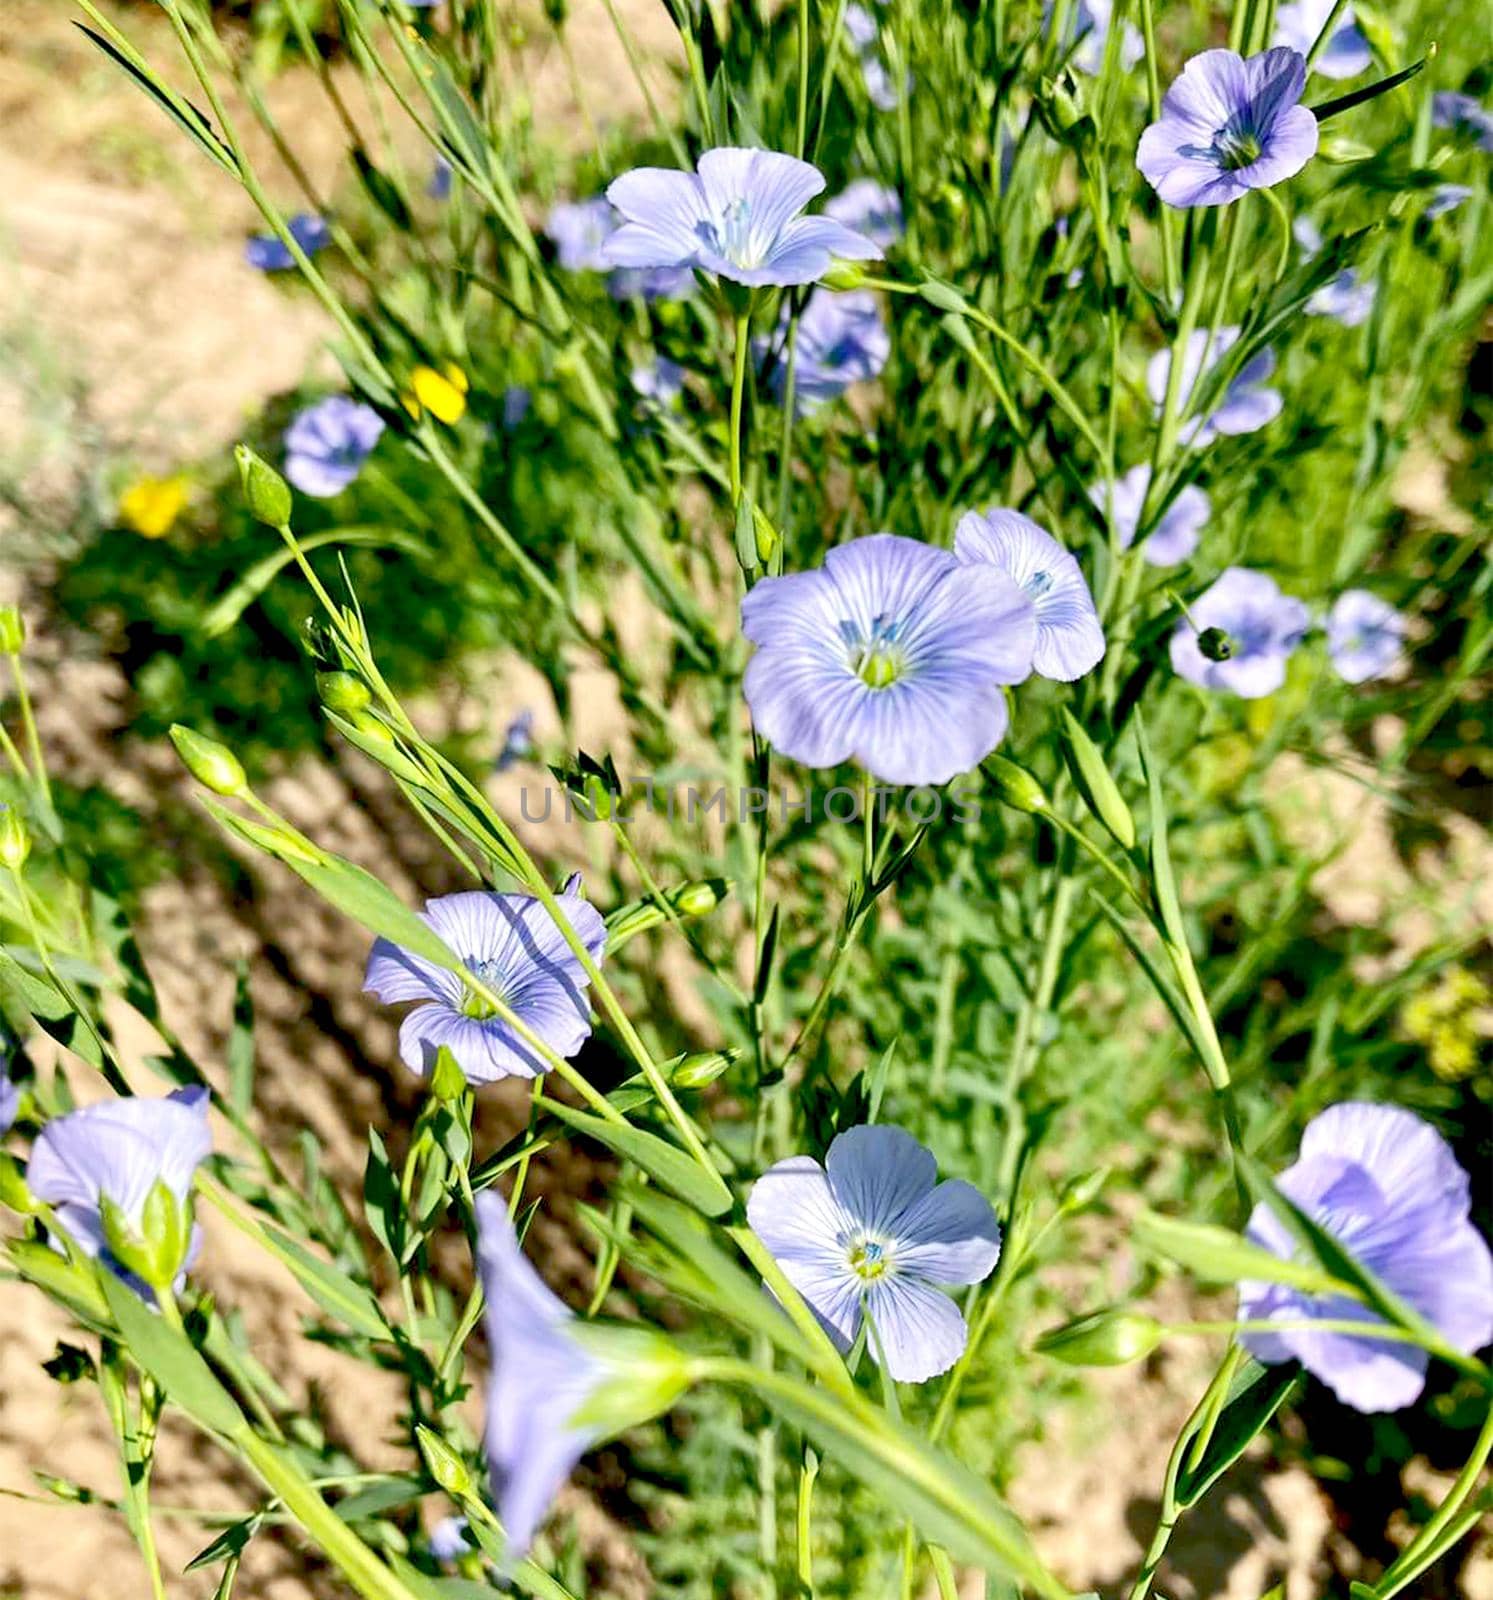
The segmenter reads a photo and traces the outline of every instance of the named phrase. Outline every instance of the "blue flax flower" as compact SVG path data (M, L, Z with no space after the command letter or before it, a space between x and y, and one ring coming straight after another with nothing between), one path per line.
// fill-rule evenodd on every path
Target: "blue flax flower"
M331 498L352 484L384 431L385 424L376 411L366 405L341 395L330 397L298 412L284 435L285 476L296 488L313 497Z
M611 270L605 247L620 224L619 216L605 195L583 201L561 203L552 208L546 223L546 234L555 246L559 263L568 270L607 272L607 289L614 299L672 299L686 296L694 287L693 275L689 267L633 268Z
M1345 592L1335 601L1325 622L1329 656L1338 675L1351 685L1385 675L1402 655L1406 624L1403 615L1385 601L1366 590L1354 589Z
M1433 192L1432 197L1425 207L1424 214L1427 219L1433 219L1457 209L1475 193L1470 186L1448 183L1439 185Z
M1075 45L1068 59L1076 70L1092 76L1102 71L1113 10L1111 0L1076 0L1069 14L1066 45ZM1138 27L1126 21L1120 47L1120 65L1125 72L1131 69L1144 57L1144 41ZM1044 20L1050 26L1053 9L1052 0L1044 0Z
M1211 516L1211 504L1207 493L1195 485L1187 485L1178 492L1140 547L1142 558L1153 566L1171 566L1186 560L1195 552L1202 531ZM1143 463L1132 468L1116 480L1113 491L1113 515L1122 548L1129 548L1134 542L1151 478L1151 468ZM1090 488L1090 498L1102 513L1106 505L1105 485L1099 482Z
M448 1516L440 1521L431 1532L428 1543L431 1556L439 1562L450 1564L473 1552L475 1548L469 1536L469 1522L465 1516Z
M814 282L828 270L833 259L879 259L882 251L868 239L831 218L800 216L804 206L825 187L818 168L785 154L757 149L717 148L700 155L696 173L644 167L618 177L608 188L607 195L624 220L603 246L608 263L619 268L694 268L749 286L786 286Z
M185 1214L196 1169L211 1154L208 1090L196 1087L179 1090L164 1098L123 1098L90 1105L48 1122L36 1139L28 1165L27 1182L34 1196L50 1205L58 1221L79 1249L98 1259L146 1298L152 1298L146 1283L116 1258L106 1232L105 1201L116 1211L118 1221L133 1239L140 1239L148 1196L162 1182ZM170 1278L192 1266L200 1249L200 1228L193 1222L178 1261L166 1264Z
M1351 4L1340 13L1334 31L1311 70L1331 79L1346 79L1360 74L1372 64L1372 51L1357 25ZM1308 54L1332 13L1335 0L1295 0L1278 8L1273 44L1296 51L1304 57Z
M825 215L858 233L883 249L889 248L903 236L905 229L903 210L898 192L869 178L853 180L839 195L826 201L823 210Z
M0 1134L4 1134L12 1126L19 1112L20 1090L9 1076L4 1062L0 1060Z
M266 272L291 270L297 264L288 246L275 234L252 236L245 244L245 258L251 266ZM322 217L308 213L298 213L287 220L287 229L306 255L314 255L330 242L330 226Z
M616 227L616 215L605 196L597 196L583 201L558 203L550 210L545 226L545 233L555 247L558 263L568 271L608 271L610 264L602 250Z
M837 293L820 287L811 294L799 319L794 358L795 409L802 415L841 395L852 383L871 381L882 371L890 352L890 339L875 295L865 290ZM786 349L787 309L785 305L772 370L772 385L780 400L786 392L788 362ZM758 341L759 358L766 357L768 342Z
M1318 119L1299 103L1305 83L1305 59L1295 50L1276 48L1245 59L1226 49L1208 50L1190 60L1165 95L1160 119L1146 128L1139 142L1136 165L1164 203L1177 208L1228 204L1253 189L1270 187L1300 172L1318 148Z
M1255 432L1275 419L1284 408L1281 394L1265 385L1275 368L1275 353L1268 346L1258 352L1232 377L1222 394L1213 396L1212 407L1205 416L1195 417L1182 428L1182 438L1190 444L1202 448L1220 435L1235 436ZM1200 398L1215 368L1222 363L1241 333L1238 326L1223 326L1212 335L1208 330L1194 330L1183 352L1179 388L1182 416L1188 416L1190 399ZM1147 367L1147 390L1159 415L1164 403L1171 367L1171 350L1162 350L1151 358Z
M1365 321L1372 312L1376 293L1376 283L1371 280L1361 280L1355 269L1347 268L1338 273L1306 301L1305 310L1309 315L1330 317L1347 327L1356 327Z
M651 362L633 368L630 374L630 382L633 389L642 399L662 407L670 407L683 391L685 370L679 363L660 355Z
M1032 668L1043 677L1072 682L1092 669L1105 653L1105 638L1092 597L1076 558L1032 520L1012 510L993 508L983 514L970 512L961 517L955 532L955 555L960 562L979 569L989 565L1007 574L1032 602L1037 626Z
M426 193L431 199L444 200L449 198L452 192L453 180L453 168L445 158L437 156L434 161L426 188Z
M760 580L742 600L742 632L758 647L746 671L744 689L758 732L787 756L811 767L830 767L852 760L888 784L939 784L973 767L999 743L1009 720L1002 686L1022 682L1030 673L1036 637L1036 611L1016 581L994 566L964 567L947 551L893 534L877 534L854 540L828 552L823 568Z
M533 737L534 713L531 708L523 708L517 713L506 727L501 747L494 763L494 770L500 772L506 771L533 755L535 747Z
M1247 699L1261 698L1276 691L1284 681L1287 661L1304 634L1311 618L1305 603L1282 593L1273 578L1264 573L1231 566L1191 605L1189 617L1180 622L1169 643L1172 668L1185 679L1203 688L1227 691ZM1216 661L1203 653L1199 643L1200 634L1215 629L1227 636L1228 658Z
M495 1502L506 1540L508 1562L522 1558L555 1495L583 1454L601 1437L598 1429L576 1425L576 1416L610 1371L575 1335L575 1315L547 1287L522 1252L503 1198L491 1190L477 1197L478 1270L486 1301L485 1327L492 1357L484 1440Z
M1389 1289L1431 1322L1458 1351L1471 1352L1493 1340L1493 1254L1470 1220L1469 1181L1446 1142L1433 1128L1403 1108L1347 1101L1314 1117L1303 1133L1298 1161L1276 1180L1282 1193L1328 1232ZM1379 1314L1355 1299L1313 1295L1287 1286L1248 1280L1240 1284L1240 1320L1362 1322L1364 1336L1296 1327L1241 1335L1244 1344L1264 1363L1298 1360L1346 1404L1362 1412L1390 1411L1411 1404L1423 1389L1428 1355L1416 1345L1372 1338ZM1250 1240L1284 1259L1300 1255L1295 1238L1264 1202L1255 1209L1248 1228Z
M1479 149L1493 153L1493 115L1473 96L1465 93L1448 91L1434 94L1432 104L1432 120L1435 125L1472 136Z
M541 901L525 894L466 891L428 901L422 917L472 973L501 998L512 1013L562 1058L573 1056L591 1032L587 973ZM413 1072L429 1074L441 1045L446 1046L474 1086L511 1076L530 1078L549 1070L547 1061L504 1019L449 971L380 937L370 953L364 988L385 1003L418 1002L400 1028L400 1057ZM606 935L601 916L580 894L578 878L558 898L560 909L594 960L602 956Z
M750 1226L842 1350L850 1348L868 1315L873 1326L866 1346L896 1381L919 1383L949 1369L966 1347L967 1329L960 1309L937 1287L979 1283L994 1269L1000 1253L1000 1229L988 1200L962 1179L937 1183L935 1157L902 1129L870 1124L842 1131L829 1147L823 1167L809 1156L793 1156L774 1165L755 1182L746 1206Z

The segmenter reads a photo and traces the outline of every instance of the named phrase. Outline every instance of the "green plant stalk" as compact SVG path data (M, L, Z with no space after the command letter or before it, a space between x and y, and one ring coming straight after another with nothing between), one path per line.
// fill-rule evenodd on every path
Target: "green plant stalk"
M17 705L25 741L34 771L34 781L44 806L49 813L53 808L53 797L23 664L19 653L11 653L10 668L16 692Z
M98 1367L100 1389L119 1448L119 1462L123 1493L120 1507L146 1567L153 1600L168 1600L155 1540L149 1496L149 1487L156 1425L147 1414L158 1406L158 1393L150 1379L141 1373L138 1417L132 1421L124 1380L116 1359L105 1358Z
M393 382L378 355L288 227L283 215L270 199L248 161L239 136L181 12L177 0L160 0L192 71L204 93L237 165L240 183L273 232L290 253L314 294L331 316L359 359L372 373L383 376L393 389Z
M749 353L750 309L737 315L734 321L733 368L728 441L728 471L729 489L733 510L739 506L743 492L742 473L742 426L746 377Z
M1143 38L1149 120L1154 123L1160 119L1162 99L1159 80L1159 56L1157 47L1155 23L1155 0L1140 0L1140 12ZM1177 265L1175 253L1174 221L1170 207L1159 203L1159 221L1164 295L1169 305L1174 303L1177 291Z
M1163 1485L1157 1526L1144 1557L1141 1569L1130 1591L1129 1600L1146 1600L1182 1511L1176 1497L1177 1484L1183 1467L1188 1445L1192 1442L1189 1431L1193 1422L1217 1416L1219 1403L1226 1393L1243 1352L1239 1346L1231 1344L1198 1405L1181 1431L1169 1457ZM1197 1438L1211 1437L1212 1427L1200 1428Z
M1306 71L1310 73L1337 29L1340 18L1347 6L1349 0L1335 0L1333 7L1306 56Z
M695 1363L696 1381L714 1381L755 1394L779 1395L803 1412L822 1418L829 1427L852 1434L864 1451L936 1500L948 1515L987 1536L984 1529L971 1519L969 1503L959 1488L941 1475L934 1464L906 1453L897 1437L887 1429L881 1413L856 1391L840 1396L802 1382L775 1370L762 1372L748 1361L730 1357L704 1357ZM1068 1593L1058 1581L1038 1565L1032 1556L1022 1577L1037 1593L1052 1600L1070 1600Z
M1493 1452L1493 1406L1490 1407L1473 1449L1454 1483L1439 1507L1421 1531L1384 1573L1375 1588L1380 1600L1388 1600L1423 1571L1433 1553L1440 1548L1460 1509L1474 1489L1484 1466Z
M796 1513L796 1575L798 1582L800 1600L814 1600L812 1537L813 1492L819 1468L819 1459L811 1447L805 1443L800 1467Z

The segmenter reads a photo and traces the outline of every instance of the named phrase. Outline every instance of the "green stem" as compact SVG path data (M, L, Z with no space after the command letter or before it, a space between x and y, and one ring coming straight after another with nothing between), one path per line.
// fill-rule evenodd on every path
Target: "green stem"
M37 788L48 812L52 810L52 795L37 725L20 654L11 654L10 663L25 741L30 754Z
M796 1520L796 1575L798 1580L800 1600L814 1600L812 1540L812 1515L813 1493L819 1467L819 1458L812 1448L805 1444L800 1468Z
M750 310L737 315L734 324L734 339L733 370L728 447L728 468L729 488L733 509L740 505L742 494L742 446L741 431L749 348L750 314Z

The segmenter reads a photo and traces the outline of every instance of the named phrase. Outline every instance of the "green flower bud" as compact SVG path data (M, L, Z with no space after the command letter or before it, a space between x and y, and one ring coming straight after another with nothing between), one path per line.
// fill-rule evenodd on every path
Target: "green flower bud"
M138 1229L107 1195L102 1195L100 1207L106 1242L114 1259L156 1290L169 1290L184 1266L189 1246L192 1224L189 1203L181 1202L164 1180L158 1179L146 1196Z
M31 847L30 835L23 817L17 807L0 805L0 865L14 872L19 872L29 855Z
M693 1089L702 1087L716 1080L732 1065L740 1053L734 1049L720 1052L697 1052L685 1055L671 1073L672 1084L682 1088Z
M173 724L168 732L179 757L192 776L214 793L226 797L241 794L247 786L246 774L239 760L227 746L216 740L200 734L180 724Z
M322 703L329 709L344 715L350 715L366 708L371 700L371 692L363 680L351 673L343 671L325 671L316 673L316 687Z
M417 1439L426 1468L434 1482L443 1490L457 1500L466 1500L476 1497L478 1490L469 1469L460 1455L445 1439L424 1424L418 1424Z
M709 914L721 904L730 892L731 884L726 880L717 878L706 880L697 880L686 884L673 891L668 898L673 909L683 917L695 917Z
M1106 1309L1079 1318L1041 1335L1036 1342L1036 1350L1069 1364L1079 1366L1110 1366L1127 1364L1150 1354L1158 1345L1165 1330L1154 1318L1144 1313L1115 1309Z
M1225 662L1233 657L1233 643L1227 632L1217 627L1210 627L1203 630L1198 637L1198 648L1205 659L1214 662Z
M1064 709L1061 716L1065 757L1075 781L1089 808L1120 846L1126 850L1134 848L1136 837L1134 821L1100 750L1071 712Z
M983 764L983 770L994 786L1001 800L1014 809L1029 814L1045 812L1049 807L1047 796L1036 780L1023 768L998 754L991 754Z
M24 644L26 635L24 620L18 608L14 605L0 606L0 653L11 655L19 654Z
M869 276L859 263L834 259L828 271L823 274L820 280L826 287L839 291L845 291L859 289L869 281Z
M431 1078L431 1092L438 1100L449 1103L459 1101L466 1091L467 1085L465 1075L449 1048L443 1045L439 1048L435 1065Z
M291 491L280 474L247 446L239 443L234 452L240 474L243 491L248 508L255 519L275 529L289 526L292 509Z
M1063 1187L1060 1196L1061 1210L1070 1214L1085 1209L1096 1200L1111 1175L1111 1169L1107 1166L1076 1176Z

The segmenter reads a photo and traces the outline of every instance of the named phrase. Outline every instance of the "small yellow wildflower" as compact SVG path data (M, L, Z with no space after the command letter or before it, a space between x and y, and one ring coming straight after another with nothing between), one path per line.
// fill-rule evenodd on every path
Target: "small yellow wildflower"
M462 416L466 409L469 384L465 373L455 364L447 363L441 372L421 364L411 373L411 391L400 397L410 415L418 420L423 410L427 410L440 422L453 426Z
M188 493L187 479L179 474L164 478L145 476L135 481L121 496L118 507L118 515L123 524L144 537L153 539L160 538L169 532L186 505Z
M1443 1079L1453 1081L1470 1076L1477 1068L1481 1041L1493 1035L1493 1009L1488 1005L1493 993L1480 977L1461 966L1451 966L1434 982L1407 999L1400 1009L1399 1022L1406 1035L1425 1046L1432 1070Z

